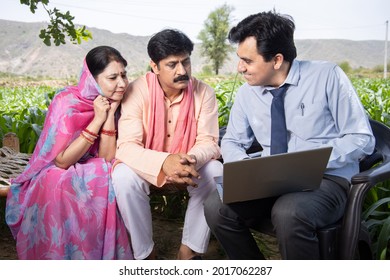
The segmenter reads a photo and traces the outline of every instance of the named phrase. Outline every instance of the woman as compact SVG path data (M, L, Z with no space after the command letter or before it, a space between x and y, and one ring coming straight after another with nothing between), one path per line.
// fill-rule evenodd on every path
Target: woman
M128 85L125 67L127 62L116 49L106 46L100 46L91 50L86 56L78 85L67 87L55 95L49 109L42 132L30 161L23 173L13 181L7 198L6 219L16 241L17 252L20 259L133 259L125 227L116 209L116 202L110 176L111 165L116 149L116 131L118 108Z

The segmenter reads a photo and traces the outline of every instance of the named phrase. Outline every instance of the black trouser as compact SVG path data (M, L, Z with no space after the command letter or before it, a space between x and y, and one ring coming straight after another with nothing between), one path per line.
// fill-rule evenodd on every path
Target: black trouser
M319 259L319 245L316 230L336 222L341 218L344 212L349 185L348 181L342 178L328 175L322 181L320 187L314 191L290 193L276 198L270 198L227 204L222 203L217 191L213 192L205 202L205 212L206 220L212 232L221 244L230 259L264 259L250 231L250 227L256 227L262 220L271 218L276 234L282 259Z

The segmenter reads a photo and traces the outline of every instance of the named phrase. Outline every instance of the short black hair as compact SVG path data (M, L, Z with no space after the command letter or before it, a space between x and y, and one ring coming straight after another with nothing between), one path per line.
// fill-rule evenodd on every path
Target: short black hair
M262 12L248 16L231 29L229 33L228 38L231 43L240 43L249 37L255 37L257 44L257 50L260 55L262 55L265 61L270 61L277 53L281 53L286 61L292 62L296 58L297 54L294 39L295 24L291 16L278 14L274 11L270 11L268 12Z
M163 59L171 55L176 55L187 54L191 55L194 45L192 41L182 32L178 30L174 29L165 29L153 35L149 41L147 48L148 54L152 61L157 64Z

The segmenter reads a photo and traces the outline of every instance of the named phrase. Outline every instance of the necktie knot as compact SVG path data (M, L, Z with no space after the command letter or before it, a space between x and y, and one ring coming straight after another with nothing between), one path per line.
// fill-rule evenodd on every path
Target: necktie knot
M283 85L282 87L276 88L272 90L270 90L270 91L274 98L279 98L283 96L287 89L287 85Z

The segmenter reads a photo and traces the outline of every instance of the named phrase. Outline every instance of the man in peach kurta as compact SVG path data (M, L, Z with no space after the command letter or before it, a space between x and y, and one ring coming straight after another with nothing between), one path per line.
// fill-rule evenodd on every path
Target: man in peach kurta
M191 65L190 56L194 45L185 34L177 30L168 29L155 34L148 43L148 52L151 59L150 65L152 71L137 79L129 85L128 91L122 102L122 110L119 122L117 158L119 162L113 172L113 182L119 209L130 235L135 259L155 259L152 231L152 220L149 202L150 186L154 185L163 188L169 184L186 186L190 197L187 207L181 243L178 254L178 259L198 259L207 249L210 232L204 217L203 204L209 193L216 188L214 177L222 175L222 165L217 159L221 156L218 144L219 131L218 124L218 106L214 91L207 85L191 76Z

